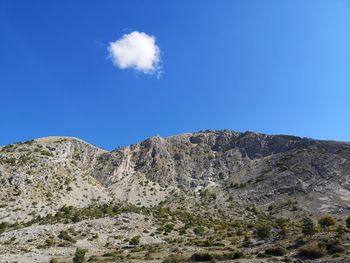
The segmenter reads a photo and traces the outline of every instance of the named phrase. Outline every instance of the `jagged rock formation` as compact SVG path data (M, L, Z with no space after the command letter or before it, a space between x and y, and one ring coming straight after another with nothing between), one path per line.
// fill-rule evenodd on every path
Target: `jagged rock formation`
M77 206L86 206L94 202L106 202L114 199L147 206L155 205L164 200L172 193L179 192L197 191L208 187L232 197L239 202L248 203L252 202L264 205L290 198L294 198L303 204L305 210L313 212L345 212L349 211L350 191L350 143L323 141L284 135L268 135L250 132L241 133L226 131L206 131L178 135L165 138L156 136L137 144L107 152L75 138L49 137L7 146L0 148L0 181L2 201L11 205L16 212L2 213L2 217L20 218L22 208L28 212L26 218L30 218L29 213L35 211L42 215L59 208L64 204L71 204ZM153 184L147 187L142 184L148 180Z
M249 202L268 203L293 197L305 203L305 208L313 212L343 212L349 209L348 202L350 198L350 143L315 140L291 136L279 135L273 136L249 132L241 133L226 131L204 131L196 133L179 135L166 138L156 136L140 143L100 155L97 159L96 168L91 175L96 178L103 184L113 184L117 189L119 181L130 175L137 175L164 186L173 186L180 190L195 190L215 185L218 189L243 202Z
M259 251L280 241L279 231L290 232L289 237L285 236L282 245L292 247L288 257L296 257L295 237L301 233L299 220L307 215L317 219L323 214L331 213L341 221L350 211L350 142L323 141L284 135L268 135L251 132L214 131L210 130L164 137L156 136L139 143L110 151L106 151L76 138L60 137L49 137L0 147L0 262L48 262L52 256L70 260L76 246L89 248L91 254L104 258L112 250L127 248L130 238L140 235L141 245L162 244L162 258L170 253L175 239L182 244L181 252L186 255L196 247L215 246L214 239L221 240L223 246L230 251L251 246L245 253L255 257ZM259 240L252 228L259 221L273 225L274 236L264 243ZM338 228L327 232L316 239L350 238L339 233ZM200 225L206 232L204 241L195 232L196 225ZM67 237L66 228L77 240ZM289 231L281 222L289 222ZM34 243L36 250L27 244ZM259 258L259 262L269 262ZM279 217L289 218L281 221Z

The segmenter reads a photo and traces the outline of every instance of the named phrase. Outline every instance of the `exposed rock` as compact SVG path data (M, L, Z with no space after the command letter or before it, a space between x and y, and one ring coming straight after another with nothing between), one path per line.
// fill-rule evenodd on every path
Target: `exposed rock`
M65 259L71 259L76 247L88 247L91 252L102 255L110 248L123 248L125 253L131 250L128 241L137 235L141 245L165 244L164 249L170 251L166 244L173 244L180 236L172 232L172 226L184 232L180 235L184 240L182 253L193 253L198 249L186 241L201 242L192 230L186 229L198 218L202 217L210 237L216 237L216 231L227 228L225 248L236 242L228 229L236 227L237 237L241 226L246 224L247 234L241 245L247 246L245 238L252 235L252 223L261 218L272 220L268 215L275 206L273 216L299 220L305 216L317 217L322 214L331 213L341 220L350 212L350 144L345 142L323 141L284 135L268 135L251 132L214 131L208 130L167 137L154 136L142 142L108 152L76 138L62 137L48 137L6 146L0 148L0 221L12 223L10 231L0 234L0 262L12 261L27 262L47 262L53 255ZM61 243L53 248L46 248L46 243L58 238L59 232L68 228L77 238L76 245ZM257 239L248 252L251 257L279 238L264 242ZM50 224L53 219L61 217L63 212L68 214L60 223ZM80 222L79 213L85 209L89 212L84 221ZM127 204L125 210L120 210L120 203ZM245 262L269 262L262 259ZM219 224L217 228L209 229L211 224ZM162 234L166 224L170 228ZM73 208L77 208L77 214L73 214Z

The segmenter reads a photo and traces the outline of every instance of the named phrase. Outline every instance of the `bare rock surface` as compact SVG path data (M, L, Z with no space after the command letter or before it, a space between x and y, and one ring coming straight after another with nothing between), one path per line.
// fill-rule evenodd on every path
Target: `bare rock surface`
M244 262L268 262L270 260L256 257L260 250L279 242L277 238L262 242L255 238L254 226L257 222L270 220L275 236L280 229L278 218L288 218L291 232L290 242L281 241L283 245L292 247L287 260L297 256L293 239L300 235L300 220L308 215L315 220L325 214L331 214L341 223L350 212L350 142L323 141L284 135L268 135L252 132L242 132L207 130L166 137L155 136L135 144L110 151L106 151L76 138L66 137L47 137L0 147L0 262L48 262L53 258L58 258L66 262L70 261L77 247L87 248L91 257L102 257L107 263L109 258L133 262L143 262L145 258L159 262L168 255L179 253L188 257L195 252L210 251L217 253L224 251L243 250L250 255L250 259L238 259ZM205 234L196 234L196 224L202 227ZM326 235L328 239L333 239L335 228ZM344 237L344 247L349 247L349 238ZM179 244L175 252L171 244ZM325 262L337 262L329 257ZM343 255L338 262L347 258ZM138 241L130 241L134 236Z

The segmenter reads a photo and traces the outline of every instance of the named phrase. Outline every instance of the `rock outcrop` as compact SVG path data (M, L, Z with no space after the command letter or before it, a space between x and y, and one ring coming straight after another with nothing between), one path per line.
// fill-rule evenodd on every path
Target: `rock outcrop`
M30 219L29 213L34 211L42 215L58 208L65 204L71 204L77 206L87 206L94 202L124 201L146 206L153 206L165 200L174 193L187 193L213 187L222 194L244 204L254 203L260 205L266 205L292 198L302 203L305 210L315 213L328 212L344 213L349 211L350 191L350 144L345 142L323 141L284 135L268 135L251 132L207 131L183 134L164 138L156 136L136 144L108 152L75 138L59 137L49 137L7 146L0 148L0 181L2 200L15 209L21 207L27 212L25 218ZM24 216L22 211L11 212L7 210L2 218ZM146 187L144 183L149 181L151 186Z

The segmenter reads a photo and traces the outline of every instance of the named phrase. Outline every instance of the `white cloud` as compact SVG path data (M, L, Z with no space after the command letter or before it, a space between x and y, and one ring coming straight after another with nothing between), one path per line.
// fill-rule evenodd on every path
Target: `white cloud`
M156 40L154 36L147 35L146 33L134 31L132 33L126 34L118 40L110 43L108 49L110 57L115 65L121 69L131 68L146 74L155 74L159 77L162 72L160 64L160 49L156 44Z

